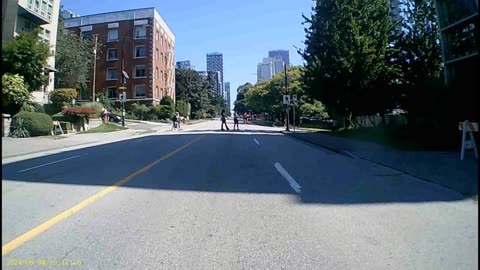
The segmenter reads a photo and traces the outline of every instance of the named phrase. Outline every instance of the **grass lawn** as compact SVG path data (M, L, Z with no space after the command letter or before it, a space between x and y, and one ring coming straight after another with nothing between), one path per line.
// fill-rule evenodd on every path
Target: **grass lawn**
M385 145L404 150L411 151L418 151L427 150L425 146L417 142L413 139L405 135L401 136L400 135L394 136L393 133L382 127L376 127L372 128L348 129L334 131L318 131L320 132L340 137L348 138L370 142Z
M79 132L82 133L104 133L118 131L128 129L114 124L106 123L102 123L100 126L96 127L84 132Z

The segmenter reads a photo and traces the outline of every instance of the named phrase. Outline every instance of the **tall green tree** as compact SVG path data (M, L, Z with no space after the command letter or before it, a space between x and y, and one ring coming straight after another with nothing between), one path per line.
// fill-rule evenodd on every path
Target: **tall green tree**
M64 27L64 21L61 15L59 17L57 34L56 51L55 63L57 71L55 83L57 88L76 88L78 89L85 85L93 64L94 59L93 42L82 38Z
M198 75L196 71L190 70L176 69L176 96L177 100L184 100L191 104L191 118L201 118L208 115L213 117L217 115L221 109L225 109L225 103L222 97L213 92L213 82Z
M6 73L18 74L23 77L29 91L35 91L48 82L48 77L46 71L47 60L50 55L50 49L48 44L39 38L40 29L39 28L28 32L20 32L18 36L11 40L7 41L2 44L2 76Z
M353 115L381 112L388 106L388 94L385 90L389 82L384 79L389 78L388 74L395 72L394 66L388 62L389 34L392 28L389 16L388 0L374 0L370 1L354 0L317 0L310 18L304 17L305 23L309 25L305 30L306 34L305 49L298 51L306 62L304 79L305 89L311 97L319 100L324 104L331 115L343 117L351 121Z
M435 102L439 100L443 82L441 64L441 52L439 32L434 0L403 0L402 2L404 17L402 25L405 30L395 44L397 50L395 59L401 68L398 78L401 84L401 91L404 97L401 101L401 105L408 111L409 123L414 124L416 118L421 115L432 114L435 110Z
M236 99L234 103L234 111L238 112L238 113L242 114L247 111L248 111L248 108L246 104L245 103L245 97L249 90L251 90L253 87L254 86L250 83L248 82L242 85L237 88L237 95Z
M285 106L283 103L283 95L287 94L285 86L285 78L284 73L277 73L272 79L259 82L256 85L249 89L244 98L246 106L251 110L257 113L261 113L265 112L270 114L271 116L282 117L285 110ZM298 102L295 104L297 111L304 102L302 98L306 95L303 89L302 80L304 69L298 66L294 66L287 69L288 94L293 95L297 95Z

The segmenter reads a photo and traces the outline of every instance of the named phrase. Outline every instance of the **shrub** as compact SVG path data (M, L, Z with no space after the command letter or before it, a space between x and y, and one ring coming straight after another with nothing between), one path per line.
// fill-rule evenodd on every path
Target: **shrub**
M10 136L14 138L24 138L29 137L29 133L27 129L26 129L22 118L18 118L16 126Z
M77 90L72 88L57 88L59 89L54 89L51 93L50 100L51 98L52 103L57 104L67 103L71 103L73 99L77 98Z
M132 104L130 113L134 115L137 119L144 120L146 120L148 116L147 116L149 112L149 108L144 104L141 105L137 103L133 103L135 104Z
M188 115L188 103L186 101L182 100L177 100L176 104L175 105L175 110L179 112L180 114L181 115L187 117Z
M45 113L45 110L43 105L37 103L33 103L32 105L34 108L34 112L43 113Z
M2 75L2 111L6 112L13 115L18 112L20 108L20 104L22 104L28 101L30 97L29 92L24 82L23 77L17 74L13 75L8 73Z
M78 117L95 118L96 116L96 112L95 108L81 107L69 107L71 108L66 108L62 109L62 113L66 115L76 116Z
M32 112L28 112L22 111L24 112L20 112L13 116L13 122L17 127L19 119L23 119L23 124L28 132L29 132L30 136L34 136L49 135L53 127L53 122L52 118L48 115L43 113Z
M79 117L74 115L66 115L62 113L59 113L52 116L52 120L57 121L61 121L66 122L75 123L79 121Z
M157 120L159 119L158 115L158 111L157 111L156 107L152 106L149 106L148 109L149 109L147 115L147 119L145 120Z
M24 103L21 108L20 111L33 112L34 112L35 108L33 105L26 103Z
M174 114L174 110L173 110L172 106L168 105L159 105L155 108L157 109L157 114L159 119L163 119L163 120L167 119L171 119L172 118Z
M167 105L174 106L174 102L172 98L170 96L166 96L162 98L160 102L160 105Z
M60 112L61 110L61 106L58 106L58 104L48 103L50 104L44 104L43 106L45 113L46 113L50 115L54 115Z
M98 116L99 118L102 112L103 104L98 102L87 102L89 103L84 103L80 106L86 108L91 108L95 109L96 114L97 118Z

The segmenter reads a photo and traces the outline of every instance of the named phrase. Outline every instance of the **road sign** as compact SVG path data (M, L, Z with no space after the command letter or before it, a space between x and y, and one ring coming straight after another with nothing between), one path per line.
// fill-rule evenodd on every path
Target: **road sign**
M288 95L283 95L283 104L289 105L290 103L290 96Z
M465 150L469 149L473 149L476 158L478 159L478 151L476 146L475 139L473 135L473 131L478 131L478 123L471 123L467 120L462 123L461 121L459 124L459 128L462 132L462 136L461 155L461 161L462 159L463 161L464 157ZM468 134L469 138L466 138Z
M467 125L468 129L475 132L478 132L478 123L475 122L471 123L469 122ZM459 122L459 130L463 130L464 124L464 122Z
M118 87L119 90L126 90L126 87L122 86Z
M124 92L119 94L119 99L121 102L125 102L126 100L126 93Z
M292 101L295 101L293 102L297 101L297 95L292 95Z

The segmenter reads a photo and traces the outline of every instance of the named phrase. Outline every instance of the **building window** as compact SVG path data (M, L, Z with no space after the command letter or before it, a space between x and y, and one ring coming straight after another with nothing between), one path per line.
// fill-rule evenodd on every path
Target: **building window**
M161 54L161 61L163 64L164 56L163 51Z
M155 68L155 79L159 79L159 69L157 68Z
M116 48L109 48L108 51L107 60L118 60L118 49Z
M107 68L107 80L116 80L118 79L117 76L116 68Z
M140 45L142 46L136 46L135 49L135 58L147 57L146 56L146 49L144 45Z
M161 40L161 46L165 45L164 44L164 38L162 35Z
M167 72L165 72L164 75L164 81L167 81L168 76L167 78Z
M90 32L83 32L82 35L83 39L86 40L92 40L92 33Z
M156 52L155 57L158 61L159 58L159 54L160 55L158 48L156 48Z
M155 40L158 41L159 41L159 38L160 34L158 30L157 29L155 36Z
M158 99L159 95L159 89L157 85L155 88L155 95Z
M164 72L162 69L161 73L160 77L161 76L160 80L163 81L164 77Z
M111 30L109 31L108 32L108 40L106 40L110 42L113 41L117 41L118 39L118 30Z
M45 38L46 40L50 40L50 33L52 33L48 30L45 30Z
M135 97L145 97L145 85L135 85Z
M50 19L51 19L53 7L52 5L48 5L47 15L48 13L47 17Z
M168 63L168 59L167 54L165 54L164 59L164 63Z
M115 87L108 87L107 90L107 95L109 99L117 99L118 95L117 94L117 88Z
M146 37L146 27L142 27L144 26L140 27L136 27L135 30L135 39L145 39Z
M46 1L43 1L41 7L41 14L45 16L46 16L47 8L48 5L47 5Z
M135 66L135 77L138 78L144 78L146 77L145 66L143 65L139 65Z

